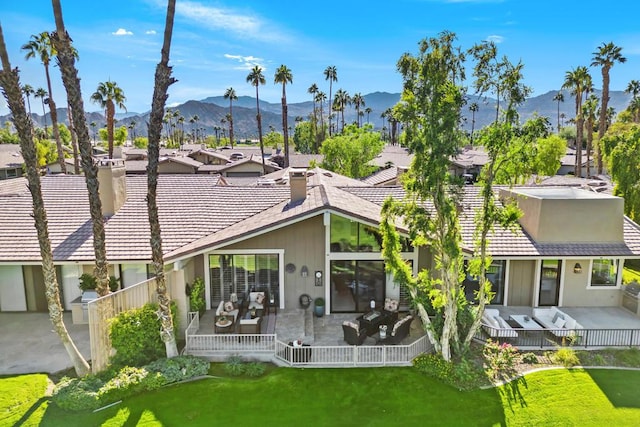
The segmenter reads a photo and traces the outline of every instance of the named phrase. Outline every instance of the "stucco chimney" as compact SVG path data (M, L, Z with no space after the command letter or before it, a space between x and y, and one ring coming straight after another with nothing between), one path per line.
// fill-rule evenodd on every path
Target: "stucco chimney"
M126 200L126 181L124 160L120 159L103 159L98 162L98 170L99 192L102 206L103 216L113 216L122 206Z
M307 182L306 169L298 168L289 168L289 181L291 193L291 202L294 203L303 201L306 197L307 189Z

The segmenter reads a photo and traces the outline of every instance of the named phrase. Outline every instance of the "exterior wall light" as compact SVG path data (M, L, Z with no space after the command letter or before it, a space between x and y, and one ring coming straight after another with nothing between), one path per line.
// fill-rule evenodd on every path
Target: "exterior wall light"
M580 274L582 272L582 268L580 263L576 263L574 266L573 271L576 274Z

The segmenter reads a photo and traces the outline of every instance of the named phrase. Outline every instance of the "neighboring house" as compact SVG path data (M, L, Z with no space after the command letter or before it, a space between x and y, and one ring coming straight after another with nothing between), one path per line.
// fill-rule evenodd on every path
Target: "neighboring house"
M378 227L382 202L388 197L403 198L404 190L398 186L376 187L320 169L305 170L289 169L288 185L230 187L221 184L215 175L159 175L158 198L165 261L178 289L173 296L179 300L180 324L186 324L185 284L199 277L205 278L207 308L215 308L233 292L246 292L254 288L269 290L280 309L298 308L301 294L326 298L326 313L369 311L371 299L381 305L386 297L399 298L402 308L408 308L408 298L385 270ZM566 188L525 187L501 191L501 197L515 197L524 212L520 226L513 232L496 226L488 248L494 259L488 273L496 295L493 304L516 306L621 306L621 273L625 260L640 258L640 228L623 215L621 198L585 190ZM24 178L0 183L0 311L46 311L39 249L31 215L31 200ZM146 203L146 176L126 176L122 162L112 166L100 166L101 187L113 190L101 192L107 218L105 222L107 254L111 273L121 278L125 288L148 278L151 261ZM42 181L54 257L66 310L79 295L78 277L93 270L92 232L84 177L73 176L45 176ZM479 188L467 185L462 203L462 245L467 258L473 253L475 209L480 206ZM404 238L402 255L413 267L414 272L435 266L429 248L411 246ZM398 221L397 228L405 237L408 230ZM470 277L467 284L471 290L475 284Z
M4 180L13 178L17 178L23 175L23 166L24 161L20 151L20 146L17 144L0 144L0 180Z
M401 184L399 179L401 175L407 171L406 167L391 166L387 168L382 169L367 177L362 179L362 181L368 184L375 186L393 186Z
M61 167L58 161L56 161L46 165L46 174L58 174L62 173ZM66 174L75 174L75 166L73 158L65 158L65 165L67 170Z
M261 159L252 155L252 156L231 162L222 167L218 168L216 172L225 177L234 178L238 178L259 177L263 175L263 164ZM278 165L267 160L265 160L265 174L269 174L281 169Z

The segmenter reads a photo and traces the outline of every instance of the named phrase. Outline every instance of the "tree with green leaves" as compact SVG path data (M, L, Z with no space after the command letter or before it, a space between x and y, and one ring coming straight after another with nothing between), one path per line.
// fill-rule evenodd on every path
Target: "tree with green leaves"
M343 175L358 179L368 176L375 171L375 167L368 163L381 153L384 145L379 133L373 131L370 125L359 128L354 124L346 126L344 131L339 135L334 135L323 142L320 152L324 157L321 167Z
M566 140L557 134L556 134L537 139L537 148L535 156L535 162L534 169L536 174L540 176L555 176L561 165L560 160L566 153Z
M228 118L229 126L229 135L230 145L232 149L234 145L234 139L233 116L233 111L232 109L233 101L238 99L235 89L232 87L228 87L223 95L224 99L229 99L229 120Z
M108 137L108 152L109 158L113 158L114 134L115 112L116 105L120 109L127 111L124 103L126 99L124 92L116 83L109 80L109 81L99 83L96 91L92 94L90 98L92 102L96 103L105 109Z
M403 80L402 100L394 107L400 120L405 123L406 141L414 157L403 182L407 196L403 201L385 200L382 210L383 255L386 267L393 273L397 281L408 290L437 353L446 361L451 361L452 352L461 350L457 324L459 303L464 294L461 288L462 260L459 212L461 182L449 173L450 159L457 155L462 144L461 121L461 110L465 100L462 78L464 74L463 55L455 45L456 35L444 31L439 36L421 41L417 55L403 54L397 66ZM435 271L432 275L424 269L414 278L410 267L400 256L400 239L395 227L395 219L401 215L415 247L429 245L435 261ZM443 324L441 332L432 326L424 300L419 294L427 295Z
M591 66L596 66L601 67L602 81L602 95L598 126L598 140L602 139L605 133L607 126L607 114L609 98L610 70L616 63L622 63L626 62L626 58L621 53L622 48L613 44L613 42L602 43L593 54ZM603 167L603 160L601 151L598 144L596 145L597 167L597 173L602 175Z
M35 94L35 90L31 85L27 84L26 84L22 86L22 93L25 95L27 103L28 111L28 116L31 121L31 113L30 100L30 96Z
M266 174L266 168L264 154L264 145L262 131L262 126L260 110L259 99L259 86L266 84L266 80L264 76L262 67L255 65L252 69L248 76L246 77L246 81L256 88L256 104L257 112L256 117L257 121L258 133L263 169L263 174Z
M52 124L52 131L57 148L58 154L58 160L62 173L66 173L66 165L64 161L64 152L58 131L57 120L57 111L55 102L53 98L51 81L49 69L50 60L58 54L51 42L48 32L43 32L37 35L32 35L30 41L22 46L22 50L26 51L25 59L38 58L42 63L44 67L48 90L48 97L46 100L43 98L44 103L48 103L50 111Z
M309 154L316 153L315 148L316 140L314 132L313 125L310 121L300 121L295 125L293 140L295 148L298 153L305 154Z
M576 158L574 174L577 178L582 176L582 149L584 122L582 111L582 105L584 92L592 85L591 77L586 66L580 66L570 71L566 72L565 76L565 80L562 87L570 90L575 97L576 127Z
M562 92L558 91L556 95L553 98L554 101L557 101L557 131L559 134L560 130L560 103L565 101L564 100L564 96Z
M169 59L175 12L176 0L168 0L163 42L160 61L156 67L151 111L149 121L148 132L147 201L148 217L150 229L150 243L152 254L152 260L156 283L156 289L159 307L158 314L161 324L160 335L165 345L167 358L178 356L174 325L171 313L170 300L166 285L165 270L162 246L162 241L157 202L157 190L159 155L163 116L169 86L177 81L171 76L172 70L168 64Z
M367 116L367 123L370 123L370 113L374 111L373 110L371 107L366 107L364 111Z
M308 93L312 95L312 99L313 105L312 113L310 116L310 118L313 122L314 135L317 135L317 109L316 105L317 101L317 96L316 96L319 91L318 87L316 83L313 83L307 90Z
M360 118L361 108L365 106L365 99L362 95L361 93L355 93L351 99L356 111L357 120L358 128L359 126L360 128L361 124Z
M10 64L1 25L0 26L0 59L2 66L0 73L0 85L14 120L15 126L20 138L20 146L25 165L28 187L32 197L34 223L36 228L42 261L42 268L45 286L45 295L50 319L56 333L59 337L74 367L77 376L81 377L89 373L89 365L77 348L66 328L63 318L63 311L53 258L53 253L49 236L45 206L42 192L39 167L37 163L37 154L34 142L31 121L25 109L17 68L13 69Z
M344 132L345 126L345 119L344 115L345 111L347 105L351 104L352 101L350 96L347 91L346 91L341 88L337 91L335 95L333 105L334 103L334 111L339 111L341 114L341 121L342 123L341 128L341 132Z
M603 153L609 160L610 171L612 179L615 184L613 194L624 198L624 213L636 222L640 222L640 187L638 183L640 179L640 124L619 121L613 124L608 130L602 140Z
M588 179L591 175L591 153L593 145L594 125L596 122L598 110L599 100L596 96L592 94L584 102L582 106L582 113L585 120L585 124L587 135L586 152L587 156L586 161L586 175Z
M323 106L327 99L327 95L322 91L318 91L316 94L315 99L319 106L320 112L320 133L317 129L317 124L314 128L315 132L315 153L318 153L321 143L325 140L326 134L326 128L324 122L324 115Z
M631 94L632 98L629 104L628 108L631 112L633 116L633 120L636 122L640 122L640 81L634 79L629 82L624 92Z
M286 84L288 83L292 84L293 80L293 77L290 69L283 64L275 71L274 82L282 84L282 96L281 100L282 106L282 118L285 159L284 166L289 168L289 148L288 123L288 108L286 98Z
M332 83L338 81L337 69L336 66L327 66L324 72L325 80L328 80L330 84L329 94L328 99L330 104L329 107L329 113L331 113L333 100L332 95ZM329 135L331 138L332 132L332 128L331 126L332 118L331 114L329 114Z

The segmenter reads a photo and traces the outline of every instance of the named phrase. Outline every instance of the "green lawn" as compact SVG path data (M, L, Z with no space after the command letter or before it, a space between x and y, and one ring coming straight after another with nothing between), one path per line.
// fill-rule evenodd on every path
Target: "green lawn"
M501 388L464 393L443 385L408 368L350 369L295 369L279 368L258 379L243 379L214 378L174 386L128 399L123 403L97 413L65 413L43 398L46 385L46 375L27 375L0 379L0 425L85 426L135 426L209 426L216 425L251 426L255 425L366 426L428 425L433 426L492 426L497 425L520 426L573 426L640 426L640 371L606 370L553 370L534 373L515 383Z

